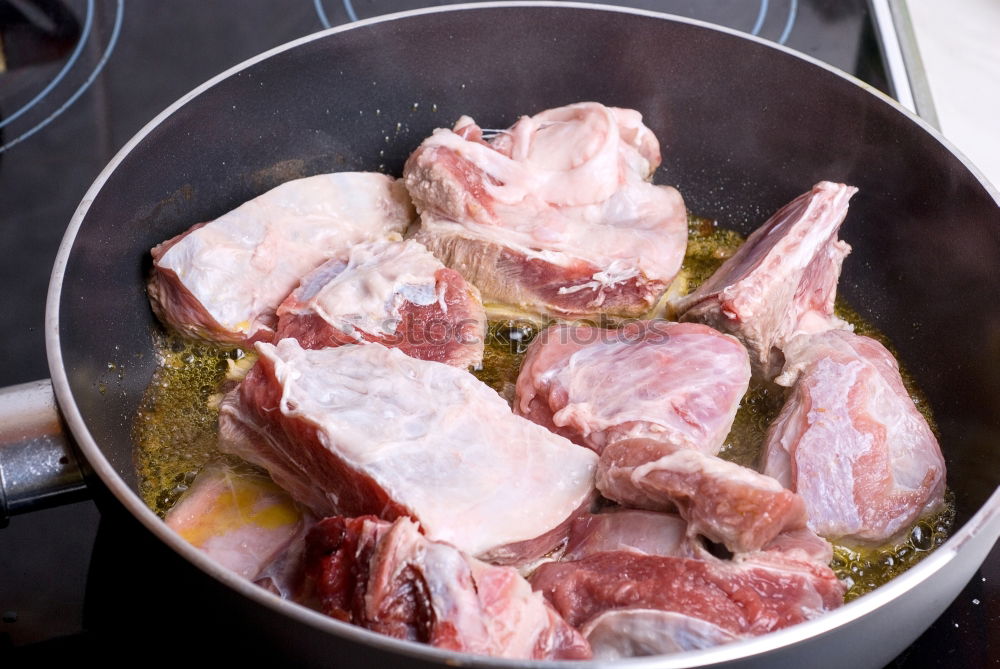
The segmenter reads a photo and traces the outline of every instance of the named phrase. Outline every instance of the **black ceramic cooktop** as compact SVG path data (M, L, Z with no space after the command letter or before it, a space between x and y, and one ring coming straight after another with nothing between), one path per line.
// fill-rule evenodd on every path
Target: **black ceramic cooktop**
M64 229L87 188L118 149L151 118L190 89L219 72L261 51L329 26L396 11L446 3L427 0L130 0L0 0L0 302L5 320L0 332L0 387L47 377L42 326L49 271ZM200 602L199 594L184 587L186 567L158 548L134 522L107 508L102 517L93 503L86 502L14 519L0 534L0 666L40 661L126 657L152 665L181 665L206 656L192 642L212 638L215 656L232 660L280 658L280 649L262 648ZM614 3L687 16L724 25L778 42L826 61L892 94L866 0L634 0ZM985 566L937 623L892 664L896 667L980 667L1000 664L1000 551L995 550Z

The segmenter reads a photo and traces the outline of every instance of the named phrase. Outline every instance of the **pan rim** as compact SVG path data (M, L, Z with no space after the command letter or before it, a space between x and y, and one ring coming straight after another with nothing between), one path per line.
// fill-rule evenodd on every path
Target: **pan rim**
M431 14L505 8L536 8L616 12L691 25L761 44L817 66L867 91L903 114L956 156L1000 207L1000 193L965 156L928 123L871 86L812 57L755 36L705 22L652 11L578 2L523 1L489 2L432 7L374 17L310 34L263 52L228 69L185 94L151 120L124 145L95 179L72 217L59 248L49 284L45 322L46 345L53 388L67 424L90 465L120 503L154 535L199 569L255 602L325 632L391 652L434 662L472 666L601 667L605 666L654 667L662 668L698 666L733 661L770 652L817 637L860 618L914 589L953 560L961 547L976 538L981 540L1000 534L1000 487L947 542L913 568L874 591L816 619L758 637L718 647L669 655L609 662L517 661L465 654L387 637L328 617L310 609L282 599L235 575L180 538L130 489L103 454L76 405L63 362L59 330L59 311L66 268L78 233L94 200L121 163L146 136L183 106L217 84L268 58L308 43L354 29Z

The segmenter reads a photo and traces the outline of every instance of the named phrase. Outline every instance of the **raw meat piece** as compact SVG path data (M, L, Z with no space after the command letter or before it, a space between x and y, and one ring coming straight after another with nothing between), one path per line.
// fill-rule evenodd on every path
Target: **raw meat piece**
M200 224L152 249L153 271L147 288L154 312L165 324L188 336L235 344L271 339L276 321L275 310L306 274L330 258L343 257L353 244L397 237L405 231L414 214L402 182L377 173L336 173L313 176L284 183L210 222Z
M296 575L295 553L312 521L295 504L288 495L263 474L245 466L234 466L222 461L212 461L203 467L190 487L165 516L165 523L187 541L232 571L249 580L259 582L284 597L292 595Z
M690 557L696 554L697 548L687 535L687 523L677 515L642 510L618 509L598 514L583 513L572 523L566 548L560 560L565 561L576 560L598 552L629 551L652 555Z
M792 556L804 561L810 561L824 565L829 565L833 558L833 548L831 544L808 528L802 528L781 533L762 547L762 551L772 551Z
M945 481L945 464L936 438L905 389L894 356L876 341L841 329L816 335L796 337L786 348L786 366L775 382L793 388L782 410L766 436L763 471L803 497L807 508L810 528L822 536L841 542L878 544L887 541L942 504Z
M736 253L693 293L678 300L674 305L680 320L702 322L740 338L749 350L755 376L770 380L782 367L781 353L787 343L798 333L814 333L833 328L851 328L848 324L833 315L837 284L843 259L850 251L850 246L836 237L846 215L849 199L858 191L855 187L821 181L809 191L782 208L752 234Z
M696 559L645 555L625 551L599 553L573 562L550 562L539 567L530 579L533 587L542 592L568 623L579 629L588 629L588 624L606 611L647 609L677 613L709 623L719 629L719 635L759 635L813 618L842 604L844 587L828 567L772 553L753 553L731 561L712 558Z
M712 454L719 451L732 425L740 400L748 388L750 369L746 351L736 339L700 324L637 320L616 331L588 326L556 325L544 330L530 345L516 384L515 412L599 453L610 443L624 438L645 437Z
M309 516L309 522L303 525L302 531L293 538L285 549L274 558L258 575L253 583L284 599L296 600L300 596L304 577L303 568L305 544L305 539L307 532L313 525L313 517Z
M514 306L530 312L577 318L607 314L636 317L650 310L679 270L687 242L686 212L681 196L673 187L651 185L647 180L660 163L659 145L637 111L584 102L524 117L489 143L482 139L482 130L468 116L457 121L454 131L438 128L409 158L404 168L404 179L422 220L416 238L481 290L485 302Z
M606 450L608 455L602 454L598 464L595 480L597 488L606 498L628 507L660 511L675 511L675 506L671 501L655 491L646 492L641 481L634 481L633 476L636 468L658 460L674 452L674 448L668 444L655 440L638 438L623 441Z
M623 504L656 510L676 510L687 521L689 534L700 534L713 541L722 543L733 553L758 550L782 532L803 528L806 524L806 510L802 498L781 486L779 482L745 467L689 449L678 449L648 440L637 439L617 442L605 449L598 466L597 487L605 497Z
M294 337L304 348L320 348L375 341L389 347L397 347L412 357L443 362L462 368L481 364L486 327L486 318L478 291L453 270L446 268L418 242L408 240L401 242L375 242L358 244L351 248L347 259L331 259L303 278L299 286L277 309L278 325L275 339Z
M419 360L376 343L304 351L294 339L283 339L276 345L256 344L261 357L240 386L224 399L220 414L220 448L266 468L277 483L319 516L374 514L389 520L406 515L418 521L429 539L448 542L471 555L518 564L545 554L564 540L574 513L592 498L596 455L511 413L505 401L469 373L441 363Z
M306 563L309 582L320 609L329 615L398 638L422 642L450 650L501 657L527 659L589 659L589 646L513 568L492 566L469 557L447 543L433 542L421 535L415 523L402 517L391 524L370 516L359 518L329 518L321 522L309 533Z
M666 654L707 648L731 642L743 638L710 622L676 612L647 609L619 609L602 612L580 630L591 646L594 660L605 660Z

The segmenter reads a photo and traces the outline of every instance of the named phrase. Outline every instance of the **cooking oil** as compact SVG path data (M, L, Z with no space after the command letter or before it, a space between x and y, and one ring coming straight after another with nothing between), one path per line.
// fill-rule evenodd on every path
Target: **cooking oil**
M514 388L523 358L528 346L541 329L537 324L528 320L507 319L489 321L484 350L483 364L472 372L478 379L491 387L511 404L514 398Z
M217 455L218 404L222 394L235 384L235 376L252 364L253 356L240 349L187 340L172 334L159 336L155 346L161 363L146 390L133 426L133 440L136 445L136 464L139 476L139 491L145 503L159 515L164 515L191 483L197 473L208 460Z
M854 548L843 545L834 544L834 556L831 567L847 588L845 601L850 601L882 585L916 564L945 542L953 529L956 516L953 492L947 491L943 506L935 513L920 520L899 541L872 548Z
M718 455L722 458L753 469L758 469L761 449L768 429L778 414L784 402L784 390L774 385L753 384L743 398L734 420L733 426L726 438Z
M688 214L688 244L682 266L682 270L687 280L686 293L691 292L707 279L722 265L724 261L733 255L743 243L744 238L735 231L720 227L716 221Z

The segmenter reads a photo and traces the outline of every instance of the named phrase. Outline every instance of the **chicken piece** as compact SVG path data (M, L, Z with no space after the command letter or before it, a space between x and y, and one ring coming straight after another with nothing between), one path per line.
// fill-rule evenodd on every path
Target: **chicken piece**
M589 643L595 660L606 660L668 654L707 648L739 640L743 635L735 634L711 622L677 612L641 609L616 609L603 612L581 628L581 632Z
M515 412L598 453L615 440L644 437L711 454L718 452L732 426L740 400L748 388L750 368L745 348L734 338L699 324L639 320L615 331L587 326L555 325L542 332L529 347L516 383Z
M405 231L414 214L402 182L377 173L336 173L313 176L284 183L210 222L200 224L152 249L153 271L147 288L153 309L162 322L187 336L240 345L271 339L276 322L275 310L306 274L330 258L342 258L354 243L397 238Z
M564 561L577 560L599 552L632 551L643 554L666 556L691 557L697 553L698 548L687 535L687 523L677 515L643 510L617 509L599 514L585 513L576 518L571 526L566 548L560 559Z
M421 535L415 523L403 517L390 524L370 516L359 518L327 518L309 533L306 562L309 587L320 609L328 615L398 638L416 641L455 651L519 659L589 659L589 646L513 568L488 565L466 555L449 544L431 541Z
M846 215L849 199L858 191L855 187L821 181L809 191L782 208L751 235L735 254L691 294L677 300L674 305L679 320L701 322L738 337L748 348L755 377L770 381L780 370L783 362L782 350L793 337L801 333L814 333L835 328L851 328L833 314L836 289L843 260L850 251L850 246L836 237Z
M797 336L786 348L784 370L775 382L793 389L765 439L763 471L803 497L809 515L809 527L821 536L843 543L882 544L910 526L921 516L934 510L942 503L945 484L945 465L937 440L903 385L896 360L889 351L875 340L839 329L816 335Z
M547 553L564 539L575 512L592 500L596 455L512 413L504 400L467 372L445 364L415 359L376 343L304 351L294 339L283 339L276 345L258 343L259 361L238 388L225 397L220 413L220 449L266 468L277 483L319 516L374 514L389 520L406 515L417 521L429 539L448 542L467 553L495 561L520 564Z
M806 524L806 509L802 498L781 486L779 482L745 467L689 449L679 449L651 440L636 439L616 442L603 451L598 467L597 487L605 497L626 505L661 511L676 510L688 523L689 535L699 534L715 542L722 543L733 553L758 550L783 532L804 528Z
M463 368L482 363L486 326L486 318L478 291L453 270L446 268L418 242L364 242L352 247L346 260L332 259L303 278L299 286L277 309L278 325L275 339L294 338L305 348L320 348L375 341L389 347L396 347L412 357L437 361Z
M647 182L660 162L659 144L637 111L584 102L525 116L490 142L483 141L481 129L467 116L457 121L454 130L438 129L410 156L404 168L404 180L422 220L416 238L480 289L486 304L511 305L528 312L571 318L593 317L603 314L635 318L650 310L678 272L687 244L686 210L677 189Z
M291 498L265 475L246 466L234 466L218 460L209 462L198 474L191 486L165 516L166 524L188 542L227 568L246 579L257 582L285 597L289 597L295 589L296 568L294 555L312 520L298 508Z
M829 567L774 553L752 553L733 560L721 560L706 556L702 559L645 555L626 551L598 553L577 561L545 563L530 578L533 587L541 592L570 625L585 631L592 640L600 627L599 616L609 611L650 610L676 613L694 620L673 620L673 628L663 628L664 634L675 633L674 639L662 639L663 646L691 647L684 639L694 627L702 646L714 639L725 641L744 635L758 635L811 619L842 604L845 589ZM604 630L599 645L605 647L612 645ZM636 633L626 629L622 632L627 639L635 638ZM700 622L714 626L706 629Z

